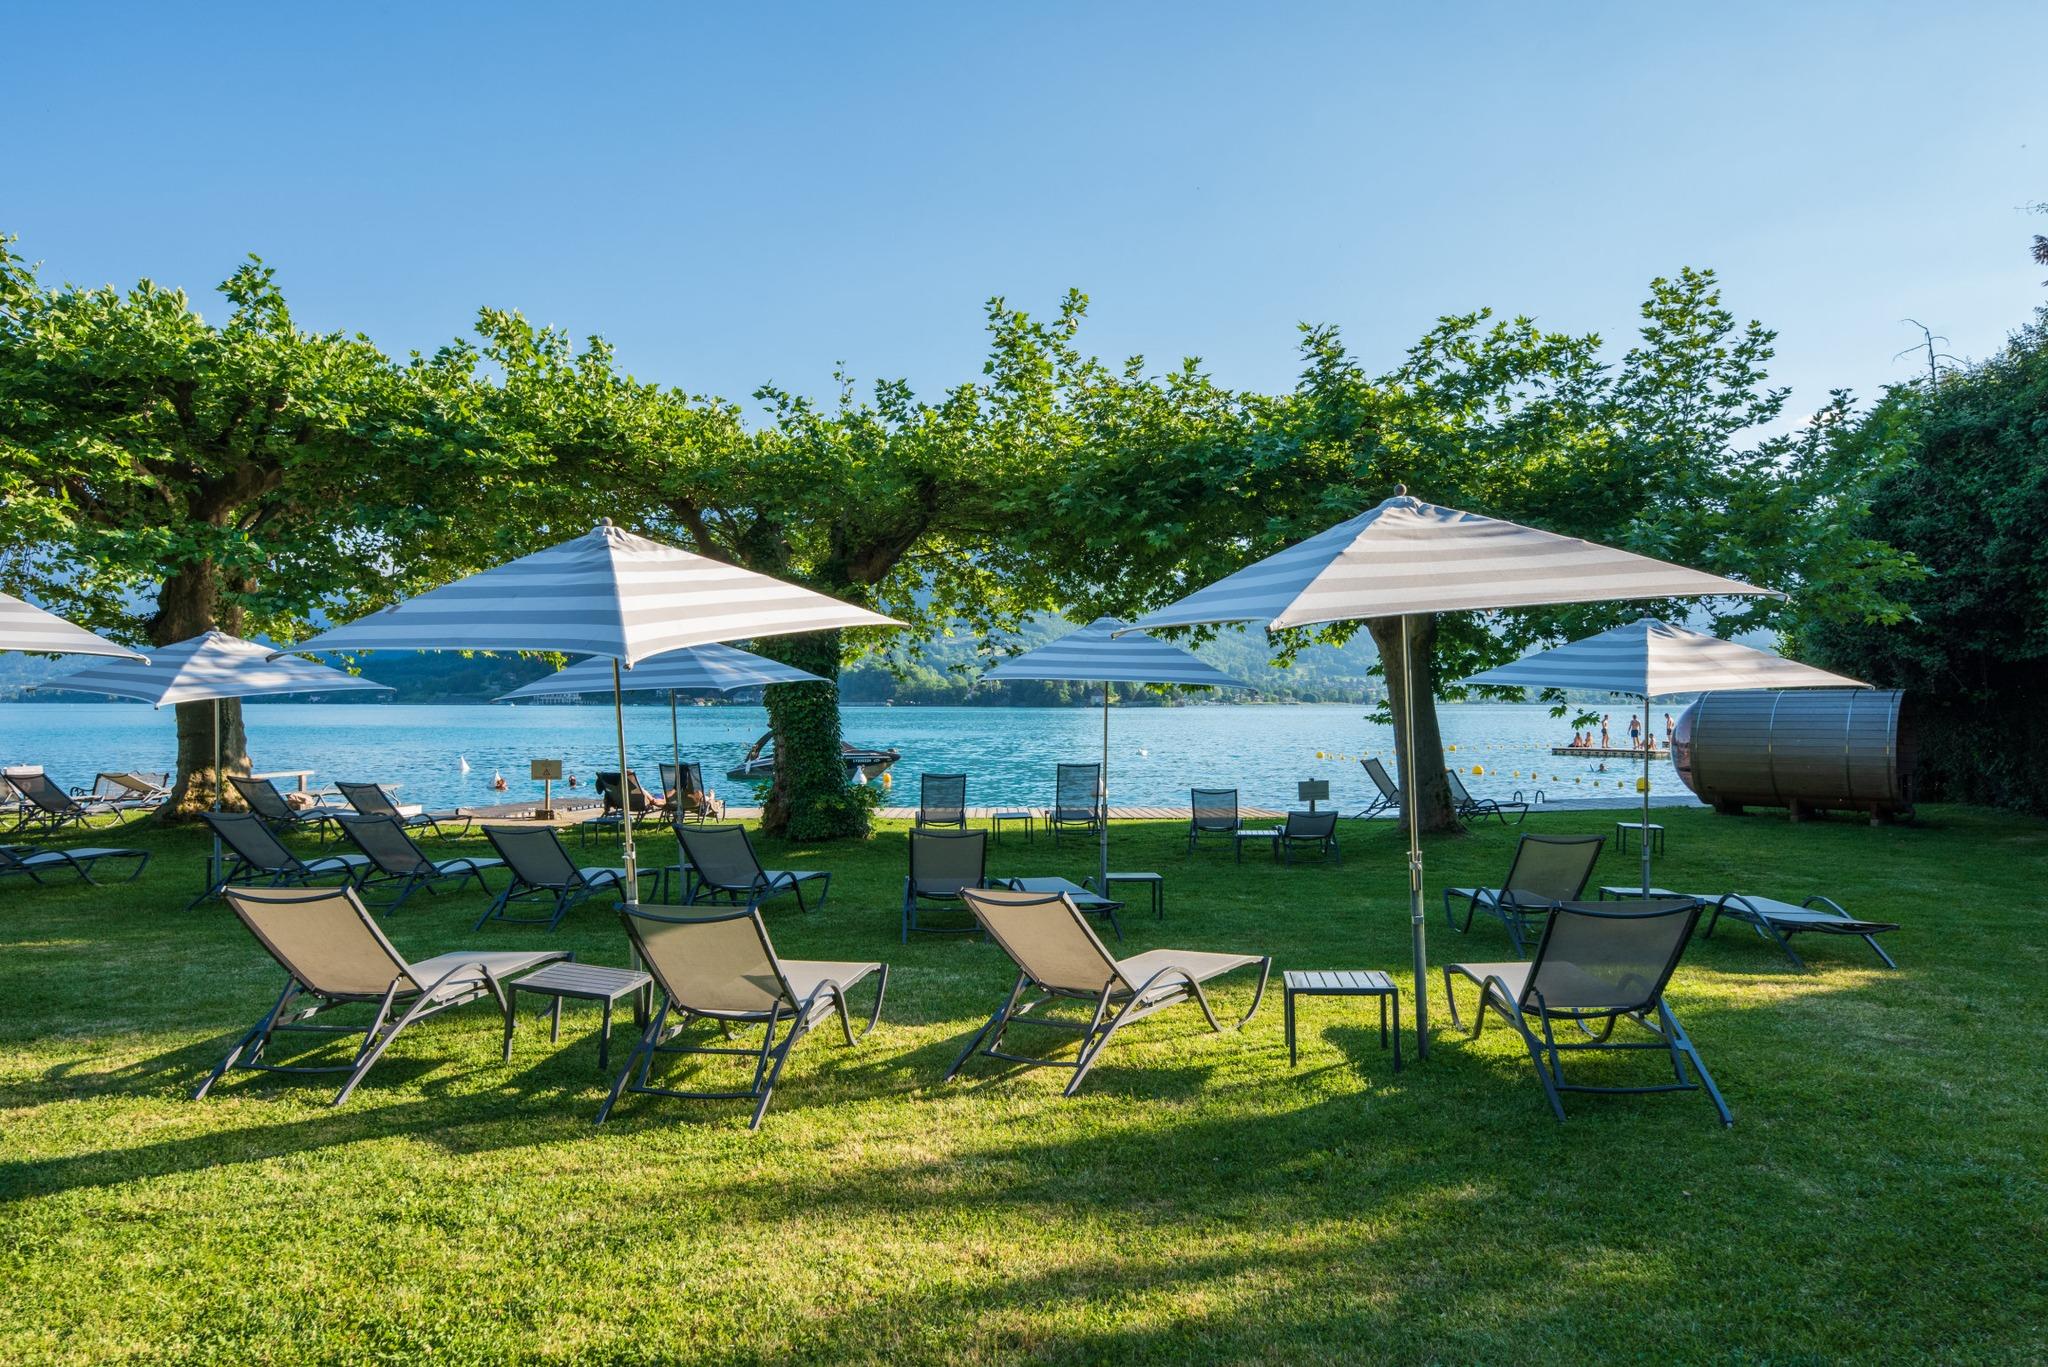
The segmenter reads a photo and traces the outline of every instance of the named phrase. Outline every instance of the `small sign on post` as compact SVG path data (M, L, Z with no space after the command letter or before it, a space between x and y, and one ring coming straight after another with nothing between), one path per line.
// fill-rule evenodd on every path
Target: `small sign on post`
M1329 800L1329 780L1307 780L1298 782L1298 800L1309 802L1309 812L1315 813L1317 801Z
M542 804L532 815L539 820L551 820L556 815L552 806L552 782L563 778L563 762L559 759L533 759L530 763L530 775L533 780L542 781L544 785L544 795Z

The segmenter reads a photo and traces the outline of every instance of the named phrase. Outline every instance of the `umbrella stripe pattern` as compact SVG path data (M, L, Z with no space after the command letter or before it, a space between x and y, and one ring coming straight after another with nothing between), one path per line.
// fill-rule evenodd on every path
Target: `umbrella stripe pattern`
M1647 618L1499 666L1463 680L1465 684L1546 688L1581 688L1648 697L1737 689L1803 687L1867 687L1860 682L1728 640Z
M1036 649L997 664L983 676L990 679L1169 684L1189 686L1248 687L1178 647L1127 628L1127 623L1105 616L1080 629Z
M829 681L795 667L722 644L707 644L676 650L644 660L625 674L620 682L624 691L673 690L726 691L769 684ZM580 693L610 692L614 686L610 660L589 658L500 696L499 701Z
M38 689L84 691L138 699L159 706L188 702L292 693L388 690L390 686L291 656L270 659L273 647L215 631L157 650L145 661L96 665L37 684Z
M79 654L116 657L136 661L146 659L140 653L106 640L55 615L11 595L0 593L0 650L50 654Z

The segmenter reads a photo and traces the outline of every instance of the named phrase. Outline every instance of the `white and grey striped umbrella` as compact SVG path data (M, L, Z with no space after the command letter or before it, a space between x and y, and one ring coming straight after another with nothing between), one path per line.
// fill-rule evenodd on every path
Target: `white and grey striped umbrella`
M1109 730L1110 682L1242 688L1253 686L1228 676L1179 647L1130 629L1127 623L1104 616L1086 626L1035 649L1002 661L982 676L990 680L1028 680L1103 683L1103 744L1100 801L1103 809L1099 835L1098 894L1108 896L1108 847L1107 788L1109 769Z
M1377 618L1587 602L1768 594L1772 591L1587 541L1423 502L1401 491L1375 507L1140 618L1134 629L1230 622L1260 622L1271 630ZM1426 931L1418 805L1406 802L1415 1010L1419 1054L1427 1054L1428 1040ZM1414 752L1412 697L1403 711L1410 724L1400 746L1402 791L1418 791L1409 770ZM1410 631L1404 619L1401 634L1403 688L1413 679L1406 660Z
M1649 699L1677 694L1753 688L1868 687L1863 683L1757 649L1647 617L1574 642L1544 650L1463 680L1464 684L1600 690Z
M38 683L36 689L92 692L142 700L158 707L185 702L286 694L376 690L389 691L389 686L308 661L289 657L272 658L273 647L210 630L202 635L156 650L144 661L96 665Z
M292 646L292 651L384 649L542 650L603 657L628 667L680 647L845 627L902 625L894 619L782 581L625 532L607 521L582 536L443 586Z
M78 654L116 657L145 662L146 657L138 651L110 642L47 611L8 594L0 593L0 650L52 654Z
M1436 505L1402 494L1138 619L1136 629L1252 620L1276 629L1390 616L1587 602L1701 596L1768 594L1772 591L1583 540Z
M622 676L623 691L708 691L727 692L747 687L800 682L830 682L806 671L720 643L688 647L644 660ZM498 701L567 694L609 692L614 688L610 661L591 657L498 697Z

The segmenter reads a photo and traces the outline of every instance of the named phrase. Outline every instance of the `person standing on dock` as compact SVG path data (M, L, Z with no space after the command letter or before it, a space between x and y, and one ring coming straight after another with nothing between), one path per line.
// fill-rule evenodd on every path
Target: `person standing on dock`
M1640 719L1632 713L1629 719L1629 735L1632 749L1642 749L1642 728Z
M1671 714L1667 712L1664 716L1664 722L1666 734L1666 743L1667 749L1671 748L1675 741L1675 722Z
M1610 716L1604 713L1601 719L1600 742L1600 748L1604 750L1611 748L1610 731Z

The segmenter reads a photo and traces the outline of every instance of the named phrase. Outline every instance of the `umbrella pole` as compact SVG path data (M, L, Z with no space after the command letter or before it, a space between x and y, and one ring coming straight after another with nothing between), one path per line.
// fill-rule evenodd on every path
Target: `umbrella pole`
M212 699L212 734L216 792L212 810L220 811L224 801L224 781L221 770L220 698ZM222 857L220 838L216 830L213 836L210 858L209 885L218 880Z
M671 712L672 746L672 762L675 773L675 787L672 794L663 794L670 803L670 817L672 821L675 814L675 802L679 801L682 789L680 763L679 736L677 718L676 689L668 690Z
M1108 681L1103 682L1103 716L1101 781L1099 799L1101 814L1099 841L1099 862L1097 891L1100 896L1108 897L1108 821L1107 782L1109 761L1110 685Z
M622 823L626 902L630 905L638 905L637 861L634 841L626 746L623 722L622 680L619 662L615 657L612 662L614 687L615 725L620 764L618 792Z
M1641 870L1643 899L1648 902L1652 885L1652 859L1650 843L1650 784L1651 764L1650 757L1653 743L1650 727L1650 696L1646 692L1643 703L1643 769L1641 781Z
M1416 1052L1418 1059L1426 1057L1428 1043L1426 925L1423 904L1423 862L1419 839L1419 772L1414 740L1412 674L1410 648L1411 618L1405 614L1401 617L1401 637L1404 751L1407 770L1403 804L1407 818L1409 845L1409 885L1414 985L1414 1011L1417 1034Z

